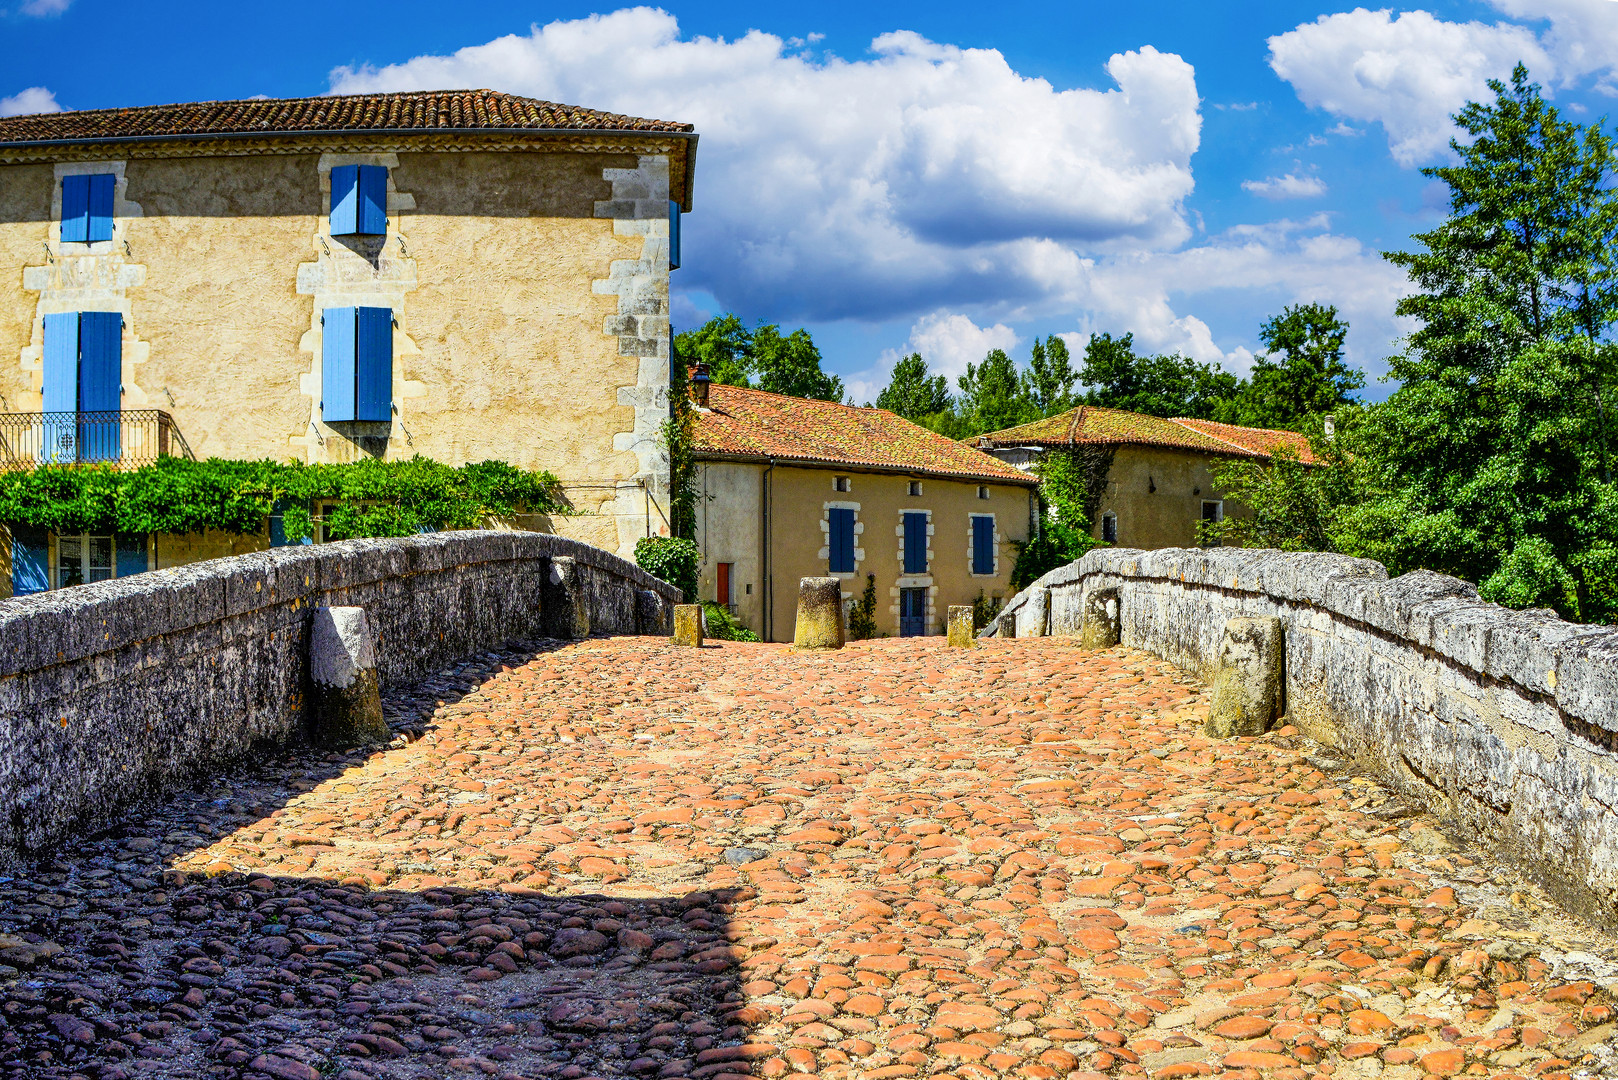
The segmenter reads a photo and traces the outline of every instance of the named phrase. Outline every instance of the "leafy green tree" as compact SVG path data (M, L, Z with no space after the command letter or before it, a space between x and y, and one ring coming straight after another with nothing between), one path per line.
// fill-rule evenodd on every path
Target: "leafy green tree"
M968 364L966 373L957 379L962 394L957 405L964 437L999 430L1026 422L1036 417L1022 380L1012 360L1004 350L992 349L980 364Z
M1095 517L1113 459L1113 451L1102 447L1078 447L1068 450L1050 450L1041 456L1037 469L1040 484L1041 530L1020 550L1011 579L1012 588L1021 589L1048 571L1070 563L1101 543L1093 535Z
M1066 343L1062 338L1051 334L1042 341L1036 338L1033 344L1030 368L1024 375L1026 396L1039 416L1051 416L1068 410L1076 404L1073 393L1079 375L1072 368L1070 352Z
M754 336L735 314L726 313L712 318L701 327L675 335L676 352L688 366L697 363L707 363L711 380L722 384L745 387L750 386L750 377L754 370L753 349Z
M1238 378L1212 365L1201 364L1180 355L1141 356L1134 352L1132 332L1115 339L1109 332L1093 335L1087 345L1079 378L1089 389L1084 399L1087 404L1163 417L1213 418L1221 402L1237 393Z
M950 410L952 404L946 377L942 375L931 375L923 357L918 353L912 353L895 362L889 385L880 392L877 398L876 407L889 410L907 419L918 422Z
M782 335L778 326L767 324L758 327L753 334L753 355L754 369L758 375L758 388L764 391L797 397L840 402L845 394L841 378L823 372L821 355L807 330L800 328L787 335Z
M1249 379L1243 382L1237 392L1217 405L1215 418L1225 422L1258 427L1301 430L1310 418L1339 410L1355 400L1352 392L1364 386L1364 374L1344 363L1343 353L1348 327L1333 306L1315 303L1290 306L1264 323L1259 334L1268 352L1256 358Z

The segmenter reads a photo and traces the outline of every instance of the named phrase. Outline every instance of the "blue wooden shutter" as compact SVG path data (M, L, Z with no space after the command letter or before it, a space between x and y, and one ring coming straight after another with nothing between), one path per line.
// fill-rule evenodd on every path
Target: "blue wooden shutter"
M670 259L670 270L681 268L681 256L680 252L681 244L680 228L681 224L681 213L678 202L674 200L669 200Z
M71 462L77 459L75 416L78 409L79 313L73 312L44 315L43 380L43 412L49 415L43 420L37 457L41 462Z
M354 235L360 232L358 178L358 167L353 165L333 167L331 171L331 188L329 230L332 236Z
M388 171L384 166L358 166L358 206L357 233L364 235L385 235L387 231L387 177Z
M88 242L89 235L90 177L85 175L63 176L62 183L62 212L60 238L61 242Z
M322 419L328 423L355 420L356 356L358 308L324 308L322 338Z
M908 512L904 514L904 570L906 574L925 574L927 570L927 517L926 513Z
M88 177L88 208L87 239L91 242L111 240L113 235L113 214L115 179L113 174L99 174Z
M976 574L994 574L994 518L981 516L973 518L973 561L972 572Z
M355 358L355 420L381 422L391 421L392 387L392 311L386 308L360 307L357 311L357 324Z
M116 461L120 455L120 424L117 415L121 402L121 349L122 315L116 312L81 312L79 318L78 409L81 415L78 427L80 461ZM113 414L86 420L83 413Z
M12 554L12 595L17 596L46 591L50 588L48 537L46 530L22 525L11 525Z
M123 533L116 536L116 577L121 578L148 571L147 536L143 533Z
M854 510L846 508L832 508L829 512L830 539L829 548L829 571L833 573L850 573L855 570L854 547Z

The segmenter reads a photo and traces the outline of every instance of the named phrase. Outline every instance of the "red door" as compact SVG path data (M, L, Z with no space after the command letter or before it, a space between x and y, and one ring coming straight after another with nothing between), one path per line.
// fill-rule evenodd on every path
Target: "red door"
M728 606L731 602L731 580L733 564L722 562L717 564L717 603L722 606Z

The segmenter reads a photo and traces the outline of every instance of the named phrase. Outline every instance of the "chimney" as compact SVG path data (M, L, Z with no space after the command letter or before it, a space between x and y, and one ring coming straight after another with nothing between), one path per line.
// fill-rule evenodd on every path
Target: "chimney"
M1333 414L1326 414L1323 421L1324 433L1328 440L1335 440L1335 418Z
M696 363L690 380L692 396L696 405L701 408L707 408L709 403L709 390L711 383L708 365L704 363Z

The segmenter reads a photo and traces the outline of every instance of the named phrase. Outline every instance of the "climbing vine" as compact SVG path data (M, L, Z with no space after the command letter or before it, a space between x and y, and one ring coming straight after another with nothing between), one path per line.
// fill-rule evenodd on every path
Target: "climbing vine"
M1068 564L1101 543L1092 537L1096 516L1114 457L1113 448L1104 446L1078 446L1070 449L1047 451L1038 464L1040 522L1037 534L1021 547L1011 580L1012 588L1021 589L1050 570Z
M190 460L170 457L134 470L119 470L109 465L40 465L31 469L0 474L0 521L65 533L88 532L166 533L183 534L211 529L242 535L261 534L271 514L280 514L286 539L296 541L313 536L316 504L335 503L323 520L327 539L413 535L423 531L472 528L521 513L570 515L556 476L544 471L525 471L498 460L452 467L418 456L408 460L315 465L222 459Z
M696 532L696 509L698 498L694 444L696 413L689 398L689 382L684 363L676 353L671 359L671 417L661 425L668 454L670 475L670 530L674 537L693 539Z

